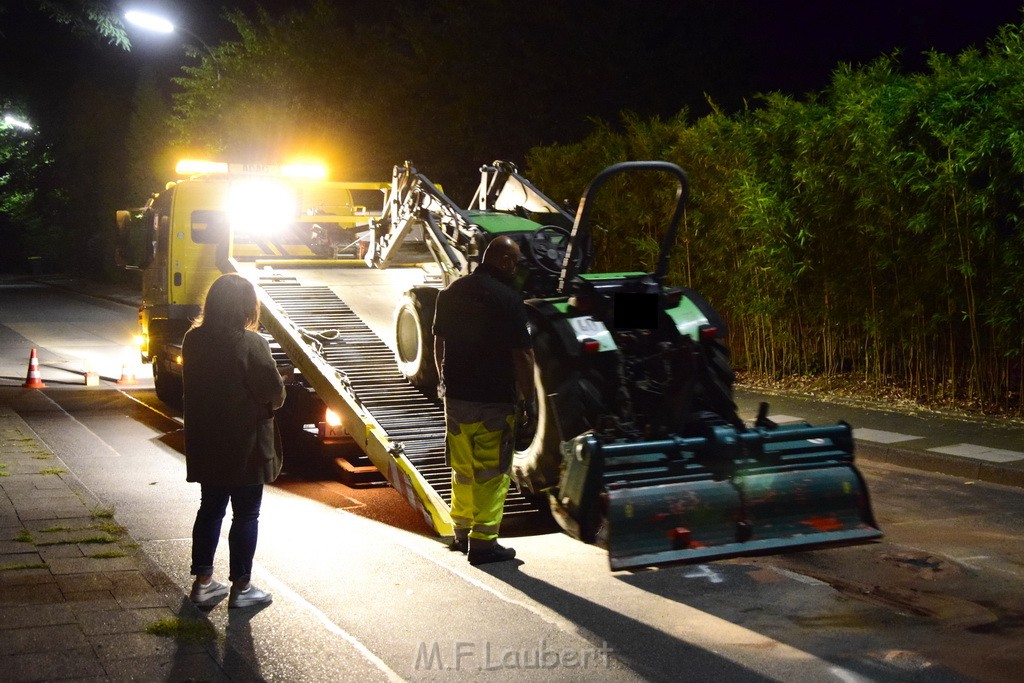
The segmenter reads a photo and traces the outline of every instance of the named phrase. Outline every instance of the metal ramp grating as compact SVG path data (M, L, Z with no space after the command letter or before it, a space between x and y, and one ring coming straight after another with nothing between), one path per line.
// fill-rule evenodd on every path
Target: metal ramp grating
M260 286L286 314L294 326L312 333L339 332L337 340L323 343L323 360L348 378L354 394L380 424L392 442L401 443L408 460L449 506L451 498L451 471L445 462L445 427L443 407L439 400L428 396L408 382L396 367L392 350L326 285L303 285L293 278L286 279L276 276L273 280L261 281ZM511 515L537 511L536 507L513 486L506 499L505 514Z

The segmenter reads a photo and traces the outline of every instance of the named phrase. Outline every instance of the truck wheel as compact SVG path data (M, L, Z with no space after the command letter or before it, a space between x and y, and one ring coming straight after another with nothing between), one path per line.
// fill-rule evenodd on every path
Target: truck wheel
M175 375L170 373L163 368L163 360L159 357L154 356L152 359L152 366L154 381L155 391L159 399L166 404L174 407L181 408L183 403L183 388L181 379Z
M438 378L434 359L432 326L438 290L430 287L415 287L404 294L396 310L395 317L396 363L401 373L415 386L422 389L429 390L437 386Z

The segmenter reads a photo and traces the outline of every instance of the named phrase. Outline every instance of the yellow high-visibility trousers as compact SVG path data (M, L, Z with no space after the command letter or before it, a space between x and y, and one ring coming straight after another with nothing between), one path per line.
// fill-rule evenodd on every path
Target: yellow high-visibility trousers
M446 451L452 471L452 496L451 515L457 538L464 535L481 540L497 539L510 479L509 474L512 460L514 417L512 404L479 403L445 399L447 431Z

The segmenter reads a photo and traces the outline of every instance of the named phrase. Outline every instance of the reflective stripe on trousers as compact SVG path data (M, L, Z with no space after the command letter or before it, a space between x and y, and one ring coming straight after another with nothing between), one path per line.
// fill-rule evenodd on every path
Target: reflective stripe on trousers
M512 404L475 403L448 399L446 403L447 440L446 447L449 463L452 468L452 499L451 518L456 529L469 530L469 537L484 540L492 540L497 538L510 479L509 474L512 459L514 415Z

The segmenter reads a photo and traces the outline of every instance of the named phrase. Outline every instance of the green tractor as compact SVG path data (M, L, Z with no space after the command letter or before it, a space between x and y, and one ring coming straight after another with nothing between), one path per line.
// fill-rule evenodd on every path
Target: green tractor
M664 283L688 193L688 176L677 166L660 160L617 163L598 174L584 194L574 215L560 208L503 161L484 168L472 210L462 210L409 166L396 168L392 213L378 227L378 265L397 229L393 219L420 224L423 243L440 266L442 285L472 269L490 238L503 233L519 241L526 264L519 281L527 304L537 363L538 419L523 427L513 465L513 478L521 489L548 500L555 518L566 532L583 541L607 547L612 569L775 552L783 549L865 541L880 537L862 476L854 466L852 429L845 423L822 427L801 424L775 425L768 417L766 404L749 427L736 413L724 320L693 290ZM676 195L653 272L591 273L593 206L601 190L615 177L635 174L672 183ZM409 291L395 316L399 364L411 382L428 389L435 381L429 333L436 290L428 287Z

